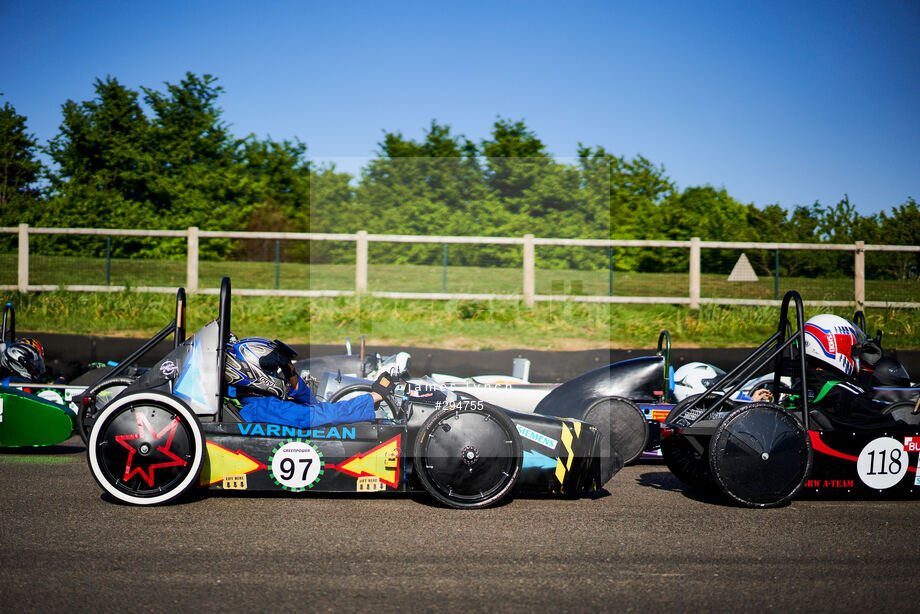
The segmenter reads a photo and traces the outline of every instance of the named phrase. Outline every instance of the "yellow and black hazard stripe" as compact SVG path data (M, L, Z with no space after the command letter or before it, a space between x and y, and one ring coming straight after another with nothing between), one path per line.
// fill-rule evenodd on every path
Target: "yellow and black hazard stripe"
M557 459L557 464L555 472L555 476L558 482L558 492L564 492L566 480L571 470L575 457L575 449L581 433L582 422L578 421L563 421L560 441L563 445L564 450Z

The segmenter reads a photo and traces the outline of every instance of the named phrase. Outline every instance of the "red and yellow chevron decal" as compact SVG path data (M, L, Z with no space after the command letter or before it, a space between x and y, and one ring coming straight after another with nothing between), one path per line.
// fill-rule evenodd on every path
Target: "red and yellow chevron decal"
M400 454L401 434L385 442L366 452L358 454L337 465L327 465L325 466L359 478L367 476L377 477L382 483L398 489L400 462Z
M266 465L238 450L234 452L218 444L206 441L206 454L200 474L199 481L200 486L207 486L221 481L227 476L235 476L244 475L261 469L265 469Z

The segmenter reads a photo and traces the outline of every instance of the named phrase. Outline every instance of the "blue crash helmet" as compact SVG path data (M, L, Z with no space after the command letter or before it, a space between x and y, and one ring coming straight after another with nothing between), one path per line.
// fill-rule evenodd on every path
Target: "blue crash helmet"
M297 353L281 341L258 337L249 337L227 345L224 377L227 384L235 387L238 392L245 391L253 394L283 398L288 388L289 378L294 372L291 362Z

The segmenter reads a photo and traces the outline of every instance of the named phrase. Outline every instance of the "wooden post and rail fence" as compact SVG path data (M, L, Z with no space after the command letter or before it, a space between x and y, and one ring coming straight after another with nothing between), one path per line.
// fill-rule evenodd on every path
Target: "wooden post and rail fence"
M920 246L892 245L867 245L862 241L846 244L704 241L697 237L686 240L620 240L537 238L530 234L520 237L455 236L369 234L363 230L353 234L275 232L208 231L193 227L183 230L165 230L61 228L42 228L21 224L17 227L0 227L0 233L18 234L18 284L1 286L0 290L37 291L76 291L101 292L122 291L126 287L113 285L34 285L29 282L29 235L82 235L187 238L187 261L186 288L189 292L217 293L219 288L199 288L199 239L220 238L301 241L350 241L355 243L356 264L354 290L235 289L235 293L248 295L313 297L367 295L383 298L439 300L463 299L476 300L519 300L529 307L538 301L564 300L599 303L685 304L696 310L703 304L739 305L779 305L779 300L701 297L701 249L842 251L854 253L853 300L842 301L822 300L804 301L808 305L864 308L869 307L918 308L920 302L867 301L865 289L865 252L920 252ZM368 292L368 247L370 242L404 243L520 245L523 258L521 294L504 294L392 292ZM536 294L535 250L537 246L664 248L689 248L689 284L687 296L565 296ZM132 287L134 291L173 293L174 287Z

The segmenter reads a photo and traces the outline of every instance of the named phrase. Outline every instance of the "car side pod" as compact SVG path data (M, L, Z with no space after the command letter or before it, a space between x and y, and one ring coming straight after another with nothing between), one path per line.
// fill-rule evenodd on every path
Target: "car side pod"
M920 397L916 402L910 401L903 401L891 404L882 413L891 415L895 420L909 426L916 426L920 425Z
M12 387L0 386L0 447L50 446L63 442L71 436L74 426L71 409Z
M792 415L781 407L770 403L751 403L735 410L724 417L716 428L709 443L709 463L711 474L723 491L734 501L748 507L763 508L785 505L800 492L812 467L813 453L809 437L803 425Z
M460 509L478 509L499 503L514 487L520 475L523 458L522 444L515 425L504 412L485 406L440 410L429 416L419 430L413 449L415 473L426 492L439 502L447 506Z
M161 504L173 500L197 483L204 456L204 440L200 423L193 411L180 399L158 391L148 390L122 396L108 404L94 422L88 438L87 452L90 469L94 478L104 491L121 502L139 505Z

